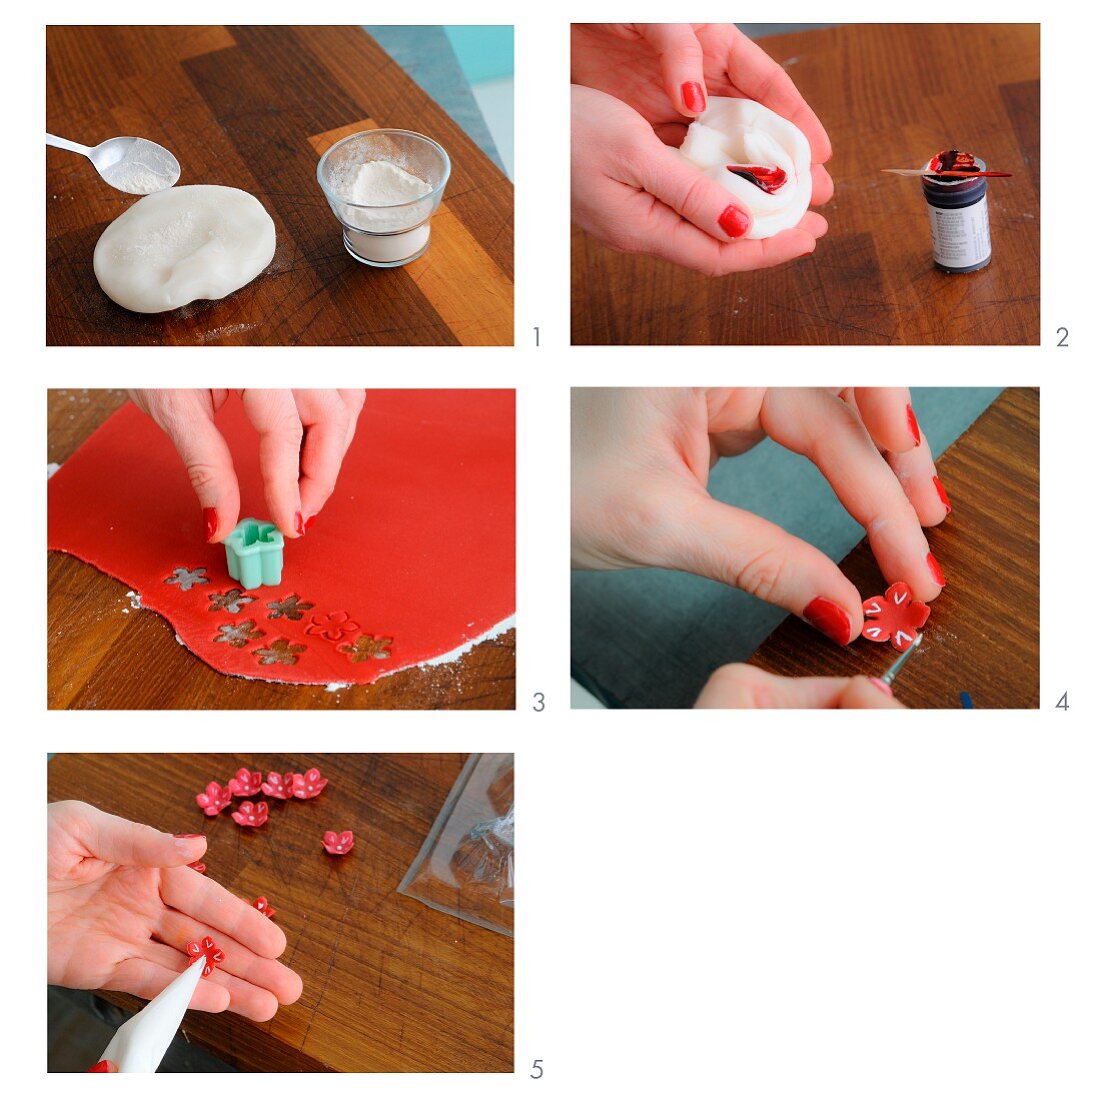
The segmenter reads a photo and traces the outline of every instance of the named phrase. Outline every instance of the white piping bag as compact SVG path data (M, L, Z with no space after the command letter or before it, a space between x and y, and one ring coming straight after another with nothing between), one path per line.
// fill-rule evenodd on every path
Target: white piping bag
M120 1072L155 1072L177 1032L203 973L206 960L202 954L159 994L117 1031L100 1059L113 1062Z

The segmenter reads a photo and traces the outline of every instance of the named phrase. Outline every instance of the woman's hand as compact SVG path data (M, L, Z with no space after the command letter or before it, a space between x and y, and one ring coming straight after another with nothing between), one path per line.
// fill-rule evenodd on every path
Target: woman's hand
M190 964L184 945L209 934L226 955L223 967L199 982L190 1007L214 1013L228 1009L259 1022L271 1019L280 1004L294 1003L303 989L300 976L276 960L286 948L285 934L263 914L186 865L202 857L207 845L204 836L175 836L107 814L85 803L65 800L48 806L47 880L48 890L48 982L72 988L118 990L151 1000Z
M833 182L823 166L831 157L831 144L822 125L783 69L732 24L574 24L571 35L571 78L574 84L603 93L598 99L573 95L572 126L574 221L616 249L649 253L709 274L722 274L780 263L811 251L828 226L823 217L808 211L789 239L780 234L765 241L739 241L733 247L742 252L731 265L724 249L719 263L711 262L709 249L696 261L695 249L665 247L653 233L626 223L606 234L623 212L619 199L600 184L599 175L631 188L646 187L634 165L618 165L619 151L642 166L652 162L652 153L642 146L632 150L635 135L611 135L611 128L622 120L618 115L599 121L593 113L606 110L605 95L628 106L646 122L662 145L675 148L682 143L689 123L705 109L708 94L756 100L797 126L809 141L813 161L812 204L825 204L833 194ZM714 221L703 204L706 220L699 223L669 200L662 200L709 234ZM615 158L599 157L596 143L606 139L619 148ZM695 180L714 183L697 171L692 172L693 187L706 192ZM745 226L729 236L741 236L749 229ZM726 235L714 233L715 242L724 242ZM664 209L661 221L672 213Z
M649 123L630 107L602 92L576 85L572 87L571 199L573 220L597 238L621 251L653 255L711 276L770 267L812 252L828 227L824 217L808 211L798 226L762 240L739 240L752 225L748 213L732 203L728 192L697 170L657 137Z
M695 573L737 587L800 616L841 645L859 636L863 625L862 596L828 556L765 519L713 499L707 491L708 471L720 457L743 453L766 436L809 459L820 469L849 513L865 528L877 561L888 582L907 581L915 597L926 602L938 596L945 581L921 528L940 523L950 511L925 438L921 435L906 389L672 389L575 389L572 401L572 558L577 568L612 569L653 566Z
M893 696L892 689L881 680L859 676L851 678L827 677L784 677L771 674L746 664L730 664L717 669L711 676L695 703L697 709L905 709Z
M353 438L358 416L366 399L364 390L246 390L239 391L247 416L259 435L259 456L269 516L287 538L303 536L333 491L343 458ZM228 446L215 425L214 416L229 398L230 390L133 390L129 397L168 434L185 465L203 513L207 541L218 542L227 537L238 523L240 504L239 487Z

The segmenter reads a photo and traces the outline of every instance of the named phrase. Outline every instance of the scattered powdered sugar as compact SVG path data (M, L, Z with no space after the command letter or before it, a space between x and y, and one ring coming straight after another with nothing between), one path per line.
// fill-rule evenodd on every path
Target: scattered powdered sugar
M325 691L328 693L335 693L350 687L349 683L339 682L333 682L325 685Z
M175 158L163 147L142 138L136 138L127 148L123 158L101 171L104 180L112 186L127 193L145 195L173 186L179 176L179 167Z
M130 608L134 610L141 609L142 607L141 598L140 594L134 591L130 590L126 594L130 601Z
M418 663L415 667L430 667L449 663L457 660L483 641L493 640L514 627L516 622L516 616L512 615L488 630L447 653L438 656Z

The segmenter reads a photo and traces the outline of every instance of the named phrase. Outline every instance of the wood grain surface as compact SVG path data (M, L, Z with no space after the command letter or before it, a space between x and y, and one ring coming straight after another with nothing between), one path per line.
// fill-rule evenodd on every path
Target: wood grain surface
M812 255L780 268L712 279L651 258L616 254L578 229L572 236L572 339L575 344L1033 344L1039 342L1040 294L1039 147L1039 25L870 24L845 26L762 38L759 45L784 67L827 128L835 153L828 167L836 184L834 198L821 209L831 228ZM988 181L993 259L986 269L966 275L945 275L934 268L928 218L919 180L882 174L882 167L918 167L939 150L955 146L977 154L993 169L1014 172L1013 178Z
M208 836L207 875L247 901L265 894L289 943L281 960L303 978L303 994L295 1004L281 1007L271 1022L257 1024L234 1014L187 1013L182 1030L186 1037L242 1071L512 1072L513 1029L513 940L430 908L395 891L427 835L467 756L463 754L410 755L320 754L213 755L173 754L126 755L57 755L48 764L48 800L78 799L105 811L170 832L203 832ZM264 772L319 768L330 784L316 799L283 803L270 799L270 821L262 829L244 830L226 812L206 819L193 798L212 778L224 784L243 765ZM322 834L330 828L355 832L354 851L338 860L322 850ZM127 994L103 990L102 996L131 1012L145 1003Z
M925 532L948 583L933 603L921 644L902 669L894 685L895 695L909 707L960 708L966 691L974 708L1035 708L1039 706L1039 390L1009 388L938 460L936 468L954 509L943 523ZM843 649L819 641L815 630L791 616L768 639L749 662L771 672L792 676L880 676L899 654L891 646L860 639ZM884 593L886 585L865 539L840 565L865 598Z
M223 184L248 190L262 202L275 221L278 248L267 272L231 296L161 314L143 315L123 310L104 295L91 269L94 246L105 227L136 200L107 186L84 157L47 147L47 343L52 344L446 344L509 345L513 338L513 189L508 180L426 93L359 27L52 27L47 29L47 130L91 146L117 135L141 136L161 143L176 155L182 168L181 184ZM432 245L423 258L403 268L383 270L362 265L346 254L339 226L316 181L318 155L342 136L379 125L423 132L447 148L453 168L441 207L432 222Z
M514 709L516 629L478 645L454 663L408 669L368 685L354 685L332 692L321 686L291 685L244 679L217 673L177 642L169 622L152 611L131 608L126 585L71 555L49 551L47 574L48 600L48 704L50 708L85 709ZM126 401L126 393L119 390L49 391L47 448L49 462L63 463L93 431Z

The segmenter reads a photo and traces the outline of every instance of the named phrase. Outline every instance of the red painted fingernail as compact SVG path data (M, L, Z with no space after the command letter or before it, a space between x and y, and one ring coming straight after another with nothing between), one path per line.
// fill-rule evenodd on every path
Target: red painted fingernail
M939 478L935 475L933 481L936 491L948 514L952 511L952 507L949 498Z
M304 530L306 531L310 530L316 518L316 515L311 515L304 523Z
M926 561L932 577L939 586L944 587L946 584L946 580L937 561L932 553L928 552L926 556Z
M107 1060L102 1060L89 1069L87 1072L106 1072L104 1073L114 1072L114 1068L111 1062Z
M851 638L851 620L849 614L837 604L822 597L816 597L806 607L803 612L803 617L809 624L823 633L839 645L847 645Z
M727 235L733 238L738 238L743 236L749 231L751 223L750 216L744 211L733 205L728 205L718 219L718 224Z
M917 419L912 407L909 403L906 407L908 427L913 437L916 448L921 445L921 434Z
M215 508L210 507L203 510L203 516L205 527L205 535L207 542L211 542L217 530L218 524L218 520L217 513Z
M206 834L172 834L177 839L190 839L205 838Z
M702 87L700 83L692 81L684 83L681 88L683 102L689 111L700 114L706 109L706 98Z
M882 680L877 678L869 678L869 682L872 684L889 697L893 697L893 692L891 686L886 683Z
M295 529L298 535L303 535L306 530L303 519L302 513L298 511L295 515Z

